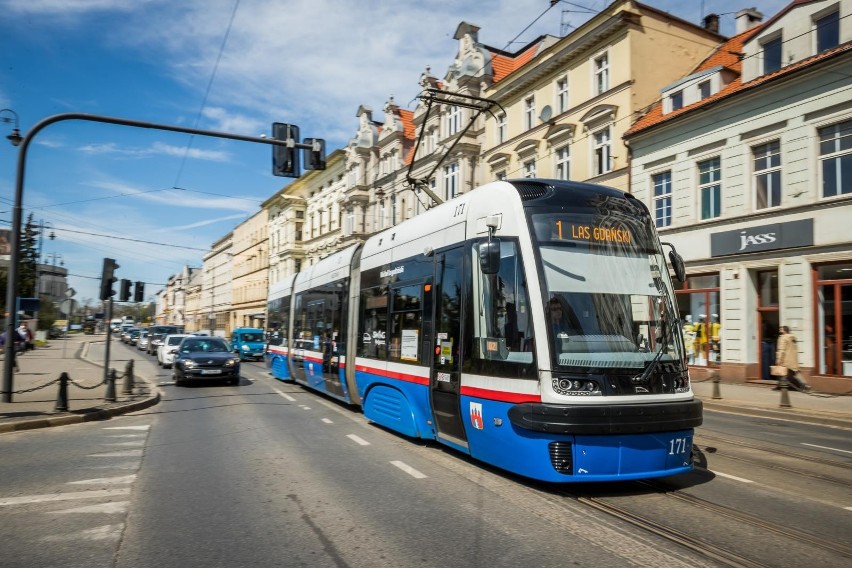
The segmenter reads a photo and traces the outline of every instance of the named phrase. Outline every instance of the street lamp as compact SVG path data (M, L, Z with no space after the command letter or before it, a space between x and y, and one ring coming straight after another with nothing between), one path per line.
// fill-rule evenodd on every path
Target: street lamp
M19 125L19 118L17 113L10 109L0 109L0 122L7 123L14 123L14 127L11 133L5 137L10 141L12 145L17 147L21 142L23 138L20 134ZM4 112L12 115L12 117L2 116Z

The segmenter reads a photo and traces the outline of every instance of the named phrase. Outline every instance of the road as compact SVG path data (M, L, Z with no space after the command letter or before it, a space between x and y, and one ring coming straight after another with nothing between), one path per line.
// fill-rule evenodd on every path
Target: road
M273 380L261 363L244 363L241 386L215 384L176 388L150 357L135 353L138 373L157 376L165 396L158 406L106 421L0 435L0 480L0 520L5 534L3 566L110 566L130 568L157 566L655 566L837 566L850 563L852 544L848 529L852 503L852 452L847 431L709 412L695 439L706 465L691 474L649 483L560 486L533 483L484 467L440 446L413 441L367 423L360 413L294 385Z

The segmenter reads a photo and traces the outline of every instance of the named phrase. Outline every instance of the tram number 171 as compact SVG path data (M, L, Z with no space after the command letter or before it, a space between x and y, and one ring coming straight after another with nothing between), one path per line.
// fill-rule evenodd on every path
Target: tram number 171
M691 451L691 442L689 438L675 438L670 440L669 455L674 455L685 454Z

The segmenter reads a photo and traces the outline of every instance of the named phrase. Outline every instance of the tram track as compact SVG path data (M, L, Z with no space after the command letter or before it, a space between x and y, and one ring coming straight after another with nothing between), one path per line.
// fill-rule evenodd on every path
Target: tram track
M642 515L638 514L599 497L589 497L566 494L577 502L609 515L620 519L638 528L689 549L705 557L731 568L771 568L771 565L763 563L744 557L740 554L694 536L689 535L679 530Z
M702 435L701 439L708 439L740 448L758 451L769 456L774 457L781 453L787 458L804 462L809 469L800 468L774 463L754 457L740 456L725 452L720 452L718 447L703 444L696 440L695 445L703 448L705 452L723 457L729 460L756 465L762 468L774 471L783 472L845 487L850 484L850 480L820 473L814 472L812 467L816 464L852 472L852 464L830 459L791 453L784 448L784 451L746 442L711 436Z
M754 515L723 505L718 504L679 490L672 490L659 482L646 480L635 482L639 485L652 489L669 497L740 522L746 523L761 529L770 531L783 537L796 540L821 549L830 551L845 557L852 559L852 547L805 533L791 529L786 526L766 521Z
M689 533L641 513L635 512L640 506L629 508L613 502L612 498L571 493L567 490L559 490L562 496L628 523L632 526L686 548L706 558L732 568L768 568L773 565L746 556L722 545L709 541L704 537ZM794 540L811 547L848 559L852 559L852 547L795 530L788 527L727 506L714 503L677 489L673 489L658 481L642 480L631 483L645 493L651 490L655 496L663 496L686 506L699 508L716 516L763 531L772 533L783 539Z

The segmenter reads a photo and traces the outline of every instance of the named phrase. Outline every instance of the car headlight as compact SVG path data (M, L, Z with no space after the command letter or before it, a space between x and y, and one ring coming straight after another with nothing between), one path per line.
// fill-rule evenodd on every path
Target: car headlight
M241 346L241 349L244 351L249 351L249 346L244 344L244 345Z
M185 359L187 360L181 360L181 362L185 368L193 368L197 366L196 362L190 359Z
M231 359L228 359L224 364L224 366L228 367L232 367L239 363L239 359L235 358Z

